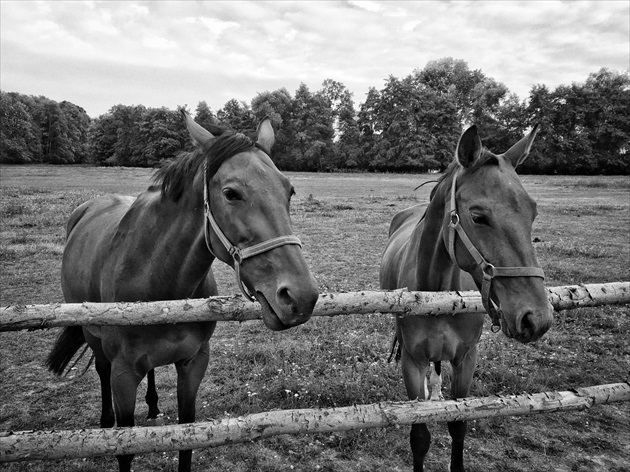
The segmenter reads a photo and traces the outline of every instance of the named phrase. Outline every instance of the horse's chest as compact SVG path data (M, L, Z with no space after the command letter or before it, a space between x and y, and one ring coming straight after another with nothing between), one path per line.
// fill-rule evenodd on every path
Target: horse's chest
M438 317L397 317L398 334L402 340L406 350L416 359L423 359L427 362L451 361L457 365L477 343L480 337L483 326L483 314L467 314L465 319L455 321L452 315L445 315Z

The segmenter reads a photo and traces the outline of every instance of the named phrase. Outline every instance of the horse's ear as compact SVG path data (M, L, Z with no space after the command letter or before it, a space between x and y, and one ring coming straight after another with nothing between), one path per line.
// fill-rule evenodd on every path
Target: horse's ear
M475 125L473 125L464 132L460 138L457 149L457 158L460 164L464 167L470 167L481 157L483 149L482 143Z
M536 135L540 129L540 125L536 124L530 133L519 141L503 154L504 158L510 161L515 169L519 165L526 160L529 154L531 147Z
M271 150L274 144L275 140L275 136L273 128L271 124L271 120L267 115L260 123L257 128L256 132L257 138L257 144L269 155L271 154Z
M193 142L197 146L202 145L215 138L213 134L212 134L196 122L194 120L186 110L182 109L181 112L185 119L187 128Z

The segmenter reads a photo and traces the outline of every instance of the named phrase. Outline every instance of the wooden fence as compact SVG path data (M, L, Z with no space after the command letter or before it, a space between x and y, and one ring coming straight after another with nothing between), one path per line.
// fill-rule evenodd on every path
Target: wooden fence
M0 462L75 458L114 454L140 453L199 448L246 442L282 434L309 434L403 425L431 421L448 421L499 416L512 416L585 409L595 405L630 400L630 385L626 382L564 391L512 396L474 398L457 401L423 402L393 402L337 408L270 411L237 418L181 425L65 431L0 432ZM0 308L0 331L6 331L78 325L121 325L186 322L203 320L236 321L260 319L258 304L245 301L239 296L193 300L141 303L91 303L15 306ZM322 295L315 308L314 316L330 316L351 314L388 313L404 316L434 315L483 312L479 292L415 292L397 290L389 292L354 292ZM630 282L554 287L548 289L550 301L556 310L613 304L630 303Z
M247 301L240 295L196 299L150 302L78 303L10 306L0 308L0 331L49 328L76 325L134 325L208 321L247 321L261 318L259 304ZM485 311L478 291L446 292L417 292L404 290L389 291L369 291L321 294L314 310L313 316L332 316L356 314L387 313L405 316L434 316L446 314L479 313ZM560 310L614 304L630 303L630 282L615 282L615 283L562 286L547 288L549 299L555 310Z
M236 418L180 425L63 431L0 433L0 462L60 459L90 457L111 454L126 454L201 448L248 442L283 434L306 434L325 433L400 425L408 425L420 422L465 420L502 416L514 416L585 409L598 404L626 401L630 400L630 383L618 383L577 389L572 391L552 392L513 396L473 398L460 401L394 402L323 409L303 409L270 411Z

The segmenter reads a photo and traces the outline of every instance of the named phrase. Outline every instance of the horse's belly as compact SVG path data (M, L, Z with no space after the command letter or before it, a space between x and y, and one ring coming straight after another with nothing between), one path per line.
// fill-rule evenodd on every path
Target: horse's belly
M67 302L76 302L91 301L98 302L106 300L102 292L104 283L114 278L114 274L107 271L108 262L112 261L115 252L111 245L118 223L136 197L106 196L91 200L78 207L72 214L68 223L68 233L62 261L62 291Z
M110 326L100 328L99 335L94 335L101 339L103 350L107 358L112 362L121 360L139 370L144 371L164 365L191 360L197 355L202 347L207 344L216 326L216 322L201 322L199 323L187 323L176 325L155 325L120 327Z

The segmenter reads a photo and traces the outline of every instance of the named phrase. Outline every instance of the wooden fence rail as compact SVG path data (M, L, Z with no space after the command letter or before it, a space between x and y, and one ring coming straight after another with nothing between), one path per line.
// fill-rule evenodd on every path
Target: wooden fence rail
M393 402L324 409L302 409L271 411L241 417L182 425L65 431L13 432L0 433L0 462L42 460L52 460L98 456L112 454L127 454L202 448L246 442L283 434L306 434L323 433L411 424L420 422L465 420L502 416L513 416L585 409L598 404L626 401L630 400L630 383L618 383L576 389L571 391L551 392L514 396L471 398L458 401Z
M240 295L202 299L128 303L124 302L110 303L75 303L9 306L0 308L0 331L13 331L27 329L37 329L78 325L134 325L205 321L243 321L261 318L259 304L244 300ZM453 292L416 292L404 290L390 291L369 291L321 294L315 307L314 316L333 316L351 314L389 313L406 316L476 313L484 311L479 293L475 291ZM556 310L598 306L606 304L621 304L630 303L630 282L615 282L611 283L563 286L547 288L550 301Z

